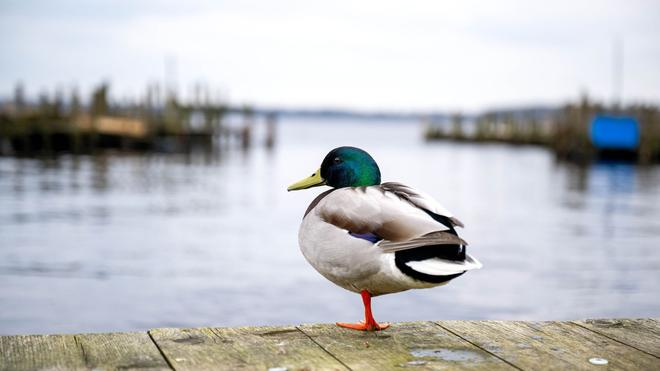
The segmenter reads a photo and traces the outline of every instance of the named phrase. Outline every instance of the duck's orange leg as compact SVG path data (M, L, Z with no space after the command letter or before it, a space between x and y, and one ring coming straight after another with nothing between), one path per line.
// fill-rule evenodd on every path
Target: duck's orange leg
M374 331L383 330L391 326L387 323L378 324L373 317L371 309L371 295L367 290L362 290L360 294L362 298L365 310L365 321L357 323L344 323L338 322L335 324L341 327L357 330L366 331Z

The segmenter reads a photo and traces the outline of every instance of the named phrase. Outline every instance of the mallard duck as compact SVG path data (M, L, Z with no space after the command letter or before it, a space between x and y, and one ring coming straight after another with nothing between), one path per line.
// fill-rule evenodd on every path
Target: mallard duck
M343 288L361 295L365 312L365 320L358 323L337 323L338 326L358 330L383 330L390 324L376 322L371 311L371 297L412 289L427 288L446 284L469 270L481 268L481 263L466 253L467 243L457 235L456 227L463 227L462 223L447 210L428 195L400 183L392 182L381 183L381 175L378 165L366 151L353 147L338 147L329 152L322 162L320 168L310 176L288 187L288 191L299 190L325 185L332 187L316 197L305 211L299 231L299 245L306 260L324 277Z

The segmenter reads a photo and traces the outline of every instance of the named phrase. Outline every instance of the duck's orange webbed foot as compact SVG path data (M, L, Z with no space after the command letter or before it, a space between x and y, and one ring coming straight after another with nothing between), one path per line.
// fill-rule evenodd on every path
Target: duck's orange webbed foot
M363 300L365 311L365 320L358 323L347 323L337 322L336 325L345 328L363 331L378 331L383 330L389 327L391 325L388 323L384 323L380 324L375 321L372 314L371 307L371 295L367 290L362 290L360 294Z
M386 329L391 325L388 323L383 323L379 324L375 322L371 324L368 324L364 321L357 323L349 323L337 322L336 325L342 327L355 330L364 331L378 331Z

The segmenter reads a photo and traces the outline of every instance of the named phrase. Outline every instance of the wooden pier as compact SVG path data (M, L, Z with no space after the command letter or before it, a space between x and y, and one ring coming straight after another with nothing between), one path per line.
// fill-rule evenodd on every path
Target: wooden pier
M368 333L342 329L330 324L271 327L156 329L144 332L64 335L25 335L0 337L0 370L170 370L333 370L470 369L493 370L596 370L600 369L635 370L660 370L660 319L610 319L560 322L484 321L449 321L397 323L385 331Z

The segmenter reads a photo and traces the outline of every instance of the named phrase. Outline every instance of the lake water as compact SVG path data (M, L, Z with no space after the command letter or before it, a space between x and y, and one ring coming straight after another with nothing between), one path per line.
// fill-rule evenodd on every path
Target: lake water
M555 162L552 154L541 148L422 141L421 127L414 123L387 123L290 119L281 121L276 148L270 151L258 146L248 152L225 150L215 154L165 155L64 156L56 160L0 158L0 334L57 333L141 330L156 327L224 326L309 323L359 320L363 315L360 297L328 282L303 259L297 244L297 231L304 209L322 188L286 193L287 185L315 171L327 151L338 145L354 145L368 150L379 163L385 181L402 181L432 194L467 225L461 234L470 244L468 250L484 264L484 268L467 274L442 287L388 295L374 299L375 318L382 321L441 319L574 319L590 317L643 317L660 316L660 167L639 167L627 164L596 164L585 168Z

